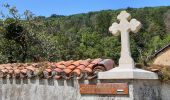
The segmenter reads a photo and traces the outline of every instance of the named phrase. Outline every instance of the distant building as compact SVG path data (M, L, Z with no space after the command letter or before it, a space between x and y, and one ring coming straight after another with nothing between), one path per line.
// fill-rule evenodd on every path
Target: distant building
M170 66L170 44L167 45L163 48L157 52L153 55L154 60L153 64L160 65Z

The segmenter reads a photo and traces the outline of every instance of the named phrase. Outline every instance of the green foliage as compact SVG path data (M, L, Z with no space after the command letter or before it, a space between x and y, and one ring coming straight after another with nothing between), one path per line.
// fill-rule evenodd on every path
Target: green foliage
M112 37L108 36L104 38L102 38L100 46L101 44L102 46L103 51L102 51L104 59L105 58L111 58L115 60L117 63L120 56L120 47L121 49L120 39L117 37Z
M96 15L96 29L98 32L103 34L104 35L108 35L108 28L111 24L111 17L112 19L111 13L110 13L106 11L102 11L102 12Z
M163 75L161 80L164 82L169 83L170 83L170 68L168 67L164 67L163 69L162 67L161 73L162 71L162 75Z
M86 58L91 58L89 57L95 58L100 56L101 55L99 49L100 51L100 48L99 43L101 38L101 34L94 32L93 33L89 32L86 32L82 33L82 36L80 41L81 41L80 45L78 49L79 51L80 49L80 54L81 54Z
M110 33L108 31L109 26L114 22L117 21L116 17L120 12L122 10L108 10L96 12L90 12L86 14L80 14L68 16L64 16L53 14L49 17L40 16L36 16L31 12L27 9L23 14L19 14L17 9L8 5L3 6L9 10L9 15L1 14L3 18L0 22L0 63L15 62L24 62L49 61L53 61L75 59L98 58L98 57L114 59L117 63L120 56L120 52L121 46L120 41L120 37L115 37ZM143 26L140 32L136 34L132 33L131 35L131 47L132 55L135 59L136 62L141 62L146 61L149 57L151 55L165 45L170 43L169 24L169 13L170 7L163 7L151 8L147 7L137 9L131 8L127 8L127 11L133 15L131 16L141 21Z

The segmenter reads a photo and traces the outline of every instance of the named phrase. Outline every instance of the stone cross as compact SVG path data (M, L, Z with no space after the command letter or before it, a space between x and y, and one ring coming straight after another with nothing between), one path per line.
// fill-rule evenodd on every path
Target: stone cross
M121 12L117 17L117 18L120 22L119 24L117 23L113 23L112 26L109 27L109 30L112 34L117 36L117 34L118 36L120 32L121 34L121 55L119 61L119 67L126 68L135 68L134 61L131 56L130 47L129 36L129 32L132 31L133 33L137 33L141 27L141 23L135 19L131 19L131 15L125 11L121 11Z

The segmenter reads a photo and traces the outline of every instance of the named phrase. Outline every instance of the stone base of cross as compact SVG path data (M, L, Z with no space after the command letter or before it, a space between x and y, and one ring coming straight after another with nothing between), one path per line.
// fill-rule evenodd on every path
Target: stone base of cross
M130 57L121 57L119 60L119 67L128 68L133 68L131 69L135 68L135 64L133 58L129 56Z
M141 27L141 23L135 19L131 19L131 15L125 11L122 11L117 17L117 18L120 22L119 24L117 23L113 23L109 30L112 34L117 36L117 35L121 34L121 52L119 62L119 66L108 71L104 72L100 72L98 75L98 79L158 79L158 78L157 74L152 72L136 68L135 65L133 58L132 59L130 49L129 34L131 30L133 33L137 33Z

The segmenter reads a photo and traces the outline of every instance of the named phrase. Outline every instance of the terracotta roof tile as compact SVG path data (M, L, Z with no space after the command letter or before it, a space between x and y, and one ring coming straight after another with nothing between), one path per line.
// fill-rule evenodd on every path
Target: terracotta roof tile
M63 70L59 68L55 68L54 71L57 71L55 72L59 73L63 72Z
M69 74L72 70L68 68L67 68L63 70L66 74Z
M7 71L9 70L5 69L0 70L4 73L9 72Z
M54 64L57 66L62 64L66 61L61 61Z
M78 77L79 75L80 77L81 71L80 69L75 69L74 71L73 69L73 73L75 73Z
M81 64L79 63L83 61L81 60L77 60L79 61L75 61L70 65L78 66Z
M70 61L66 61L62 64L66 67L70 65L75 61L71 60Z
M90 63L94 64L97 64L103 60L100 58L96 59L95 59Z
M81 65L76 68L77 69L83 70L87 67L85 65Z
M92 69L87 67L87 68L84 69L85 72L92 73Z
M114 65L115 67L115 64L113 60L109 59L105 59L101 61L97 64L102 66L107 70L109 70L113 68Z
M73 69L77 67L75 65L71 65L66 68L67 69Z
M17 69L15 69L14 72L16 74L20 74L21 70Z
M62 64L61 65L57 65L57 67L62 69L66 68L66 66Z
M26 74L27 70L28 69L22 69L21 72L22 73Z
M50 68L44 70L48 72L48 73L52 72L52 69L48 69Z
M69 79L73 77L77 77L77 79L82 79L83 77L86 79L91 79L97 77L97 73L101 71L105 71L109 70L115 66L114 61L110 59L104 59L99 58L95 59L91 59L72 61L74 60L55 62L50 62L32 63L21 63L5 64L1 64L0 67L0 77L4 77L8 76L21 78L25 77L30 78L34 77L49 78L53 77L55 79L60 79L62 78Z
M4 67L9 70L12 69L12 68L13 67L9 66Z
M0 66L0 70L6 69L2 66Z
M13 70L8 70L8 73L11 74L13 73Z
M31 66L27 66L26 69L34 71L35 69L35 67Z
M79 63L82 65L87 66L90 64L91 60L92 59L86 59L88 60L83 60Z

